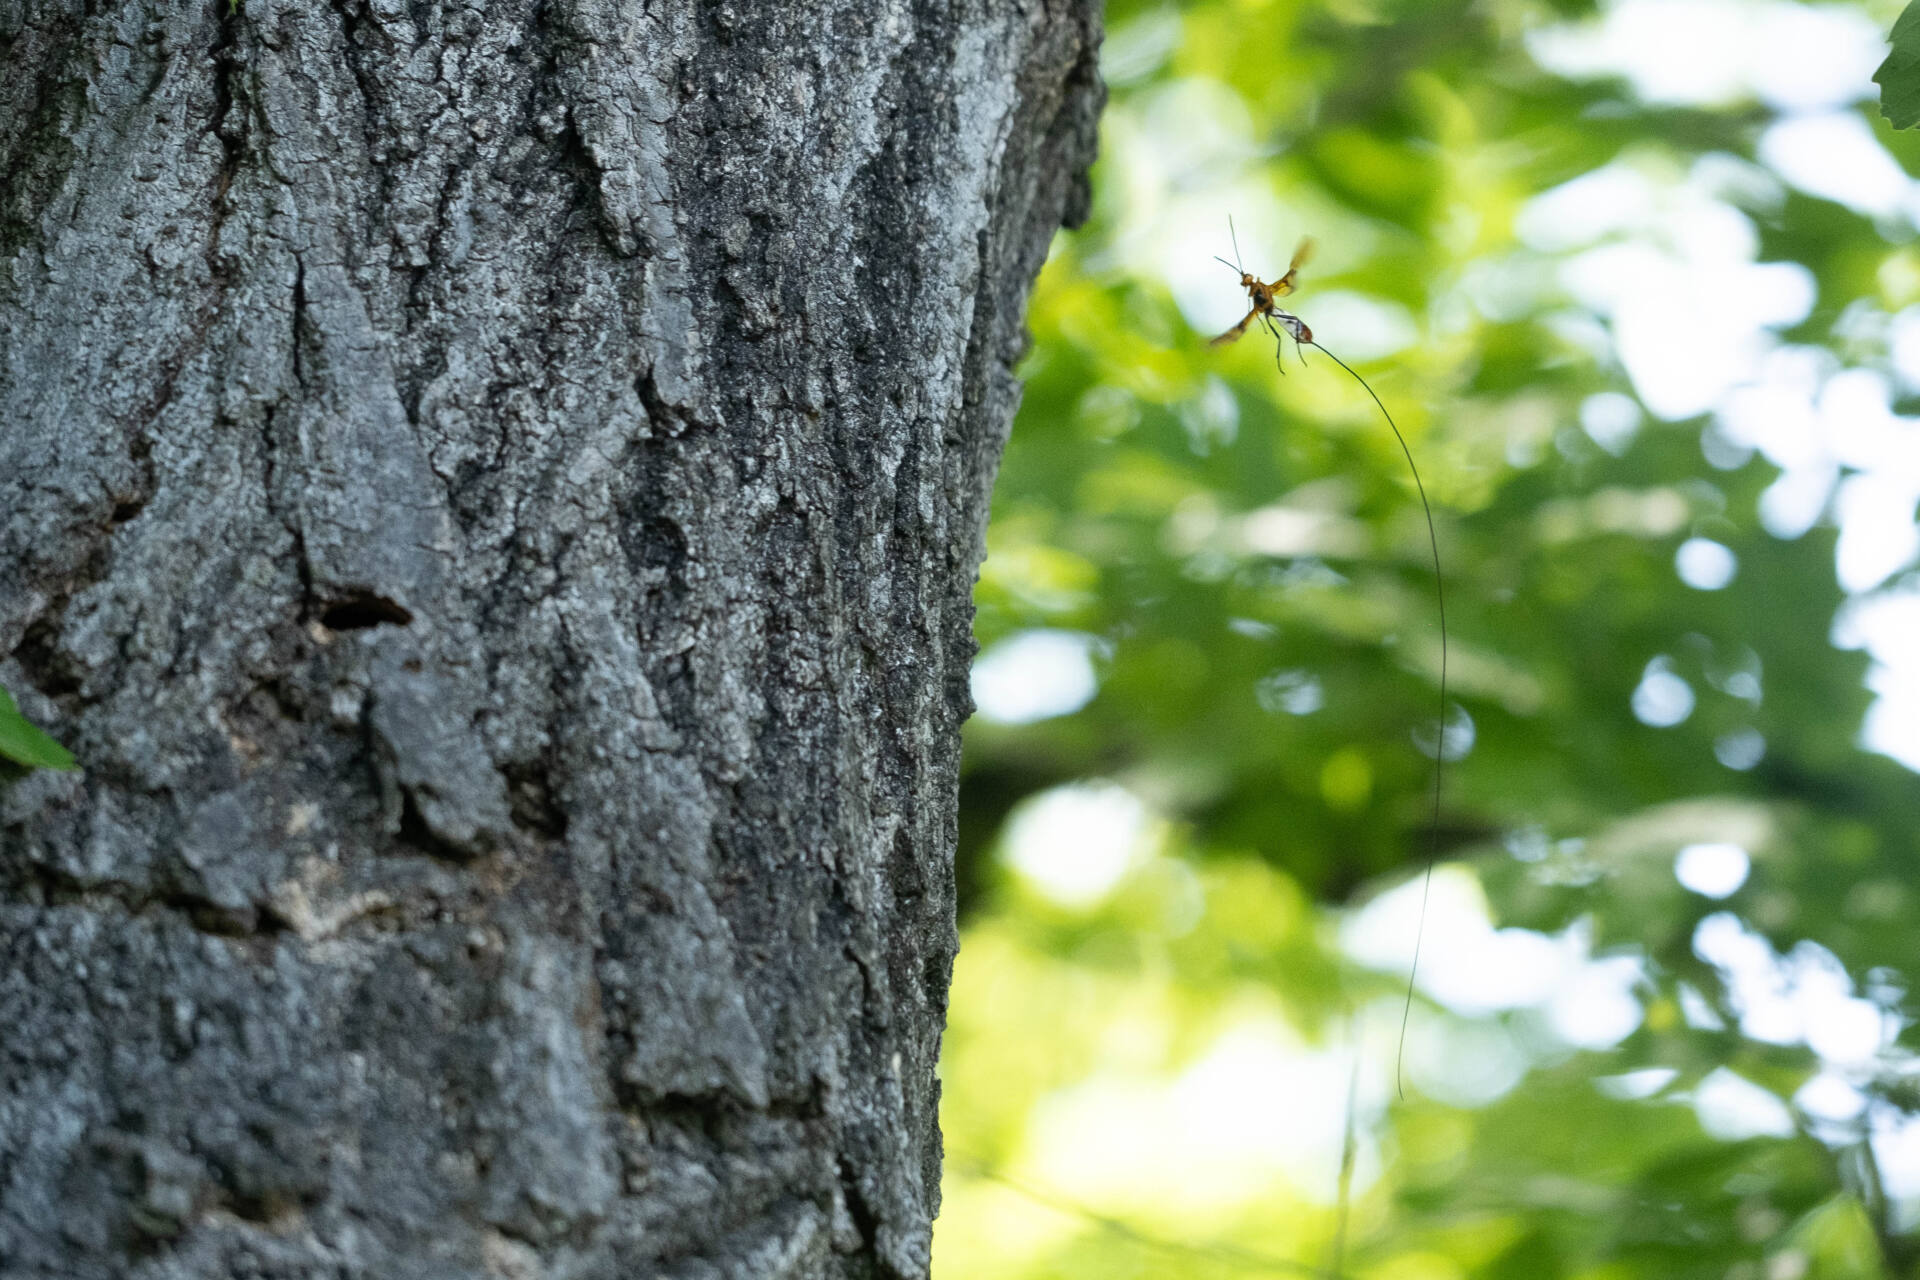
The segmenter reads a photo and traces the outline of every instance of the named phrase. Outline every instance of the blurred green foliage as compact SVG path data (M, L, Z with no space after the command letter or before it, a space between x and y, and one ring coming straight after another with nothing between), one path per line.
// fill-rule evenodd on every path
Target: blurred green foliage
M934 1256L940 1278L1314 1275L1330 1258L1350 1078L1358 1139L1344 1274L1363 1278L1789 1279L1920 1275L1920 1103L1904 991L1920 957L1914 898L1920 778L1860 739L1873 692L1849 610L1920 590L1912 564L1842 590L1833 482L1874 470L1814 416L1755 448L1740 424L1789 416L1783 369L1810 370L1812 404L1865 385L1914 411L1899 338L1920 297L1913 203L1882 206L1792 159L1793 128L1824 129L1911 173L1920 143L1878 119L1865 64L1837 102L1771 79L1820 54L1820 41L1750 49L1806 12L1783 0L1593 5L1522 0L1204 0L1182 5L1110 4L1109 105L1090 225L1060 239L1033 296L1026 398L1003 463L977 601L982 672L1057 695L1073 675L1009 657L1036 635L1092 668L1091 694L1022 713L990 696L969 729L961 817L962 941L943 1067L948 1176ZM1312 350L1278 370L1268 339L1210 350L1206 338L1237 318L1229 215L1248 270L1272 279L1302 233L1320 245L1288 307L1371 382L1406 434L1436 506L1451 632L1449 744L1434 904L1399 1098L1394 1050L1432 783L1439 648L1425 523L1402 456L1366 394ZM1812 288L1729 346L1701 327L1646 353L1664 315L1630 315L1646 253L1674 271L1674 308L1724 301L1712 289ZM1619 67L1580 70L1565 48L1646 50L1646 31L1670 30L1669 59L1709 77L1726 50L1699 26L1750 47L1740 83L1694 99ZM1675 878L1682 849L1752 868L1708 896ZM1610 188L1562 185L1599 171L1632 176L1648 208L1609 216ZM1908 484L1917 428L1892 417L1884 473ZM1729 350L1729 375L1698 407L1666 387L1695 381ZM1818 15L1885 32L1891 8L1818 7Z

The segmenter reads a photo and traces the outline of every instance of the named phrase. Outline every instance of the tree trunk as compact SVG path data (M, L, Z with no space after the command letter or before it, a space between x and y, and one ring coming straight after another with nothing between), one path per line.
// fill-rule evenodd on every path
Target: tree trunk
M0 0L0 682L79 756L85 772L0 783L0 1276L15 1277L921 1277L939 1188L935 1064L954 942L951 859L974 579L992 474L1015 401L1023 298L1055 226L1081 214L1099 95L1091 1L496 0Z

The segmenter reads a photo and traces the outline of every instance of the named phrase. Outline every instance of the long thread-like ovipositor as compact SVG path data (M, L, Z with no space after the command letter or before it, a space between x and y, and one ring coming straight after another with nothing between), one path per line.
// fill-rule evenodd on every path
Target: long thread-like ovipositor
M1346 1280L1336 1271L1325 1270L1306 1263L1226 1244L1197 1244L1165 1238L1140 1229L1123 1219L1090 1208L1073 1200L1032 1185L1007 1174L992 1165L949 1149L948 1160L967 1176L996 1183L1041 1206L1082 1221L1141 1248L1265 1274L1302 1276L1312 1280Z
M1351 1186L1357 1151L1357 1115L1360 1057L1357 1024L1349 1014L1349 1026L1353 1032L1344 1118L1341 1157L1337 1182L1337 1216L1329 1256L1328 1272L1344 1280L1344 1261L1351 1202Z
M1362 376L1314 339L1311 329L1296 315L1278 306L1278 299L1294 292L1297 272L1310 255L1311 241L1303 238L1284 276L1273 282L1262 282L1238 264L1237 236L1228 220L1237 262L1225 263L1241 273L1241 286L1248 291L1251 309L1235 326L1212 339L1212 346L1235 342L1256 319L1276 339L1276 364L1284 350L1283 331L1301 348L1313 345L1358 382L1377 406L1403 452L1415 482L1427 524L1432 555L1441 645L1439 685L1439 715L1436 728L1433 800L1418 922L1395 1063L1396 1093L1404 1099L1403 1071L1406 1039L1416 983L1432 876L1438 853L1442 794L1446 749L1448 640L1445 611L1444 580L1431 506L1410 448L1383 402Z
M1432 876L1438 853L1444 765L1446 758L1448 643L1443 576L1432 510L1410 448L1379 397L1361 376L1323 346L1312 340L1310 334L1301 343L1319 349L1356 380L1376 403L1400 446L1414 478L1428 527L1433 565L1441 646L1439 680L1438 720L1436 725L1434 778L1426 860L1423 876L1419 916L1402 1017L1395 1066L1396 1091L1404 1099L1403 1068L1406 1038L1416 983Z

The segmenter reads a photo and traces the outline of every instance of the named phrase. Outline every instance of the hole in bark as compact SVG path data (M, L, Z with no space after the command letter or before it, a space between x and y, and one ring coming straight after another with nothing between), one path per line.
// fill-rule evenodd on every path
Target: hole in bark
M14 655L35 687L45 696L56 699L79 692L81 680L61 651L57 627L51 618L44 617L28 627Z
M134 499L118 503L113 509L111 516L112 523L116 525L125 523L137 517L144 508L145 504L144 500Z
M556 799L545 767L537 763L520 763L507 766L504 771L508 784L512 820L520 827L554 839L565 837L567 829L567 815Z
M331 630L340 631L369 628L385 624L404 626L412 621L410 612L393 600L367 592L331 605L320 617L321 624Z

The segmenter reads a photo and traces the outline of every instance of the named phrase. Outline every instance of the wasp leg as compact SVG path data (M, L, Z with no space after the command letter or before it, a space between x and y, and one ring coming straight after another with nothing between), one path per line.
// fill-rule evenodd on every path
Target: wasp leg
M1267 331L1274 339L1276 343L1276 368L1284 377L1286 374L1283 360L1284 348L1284 342L1281 332L1277 329L1271 316L1262 313L1260 319Z

